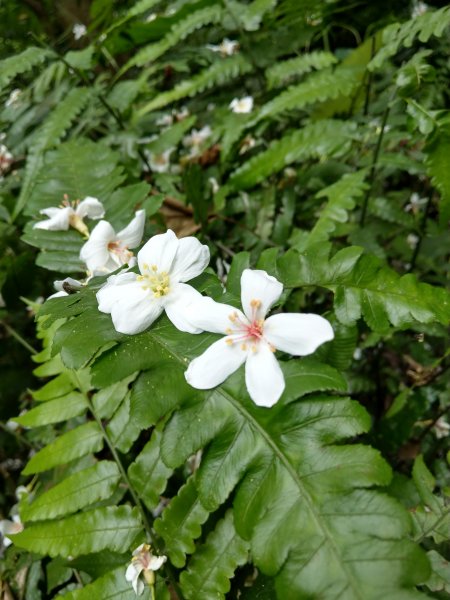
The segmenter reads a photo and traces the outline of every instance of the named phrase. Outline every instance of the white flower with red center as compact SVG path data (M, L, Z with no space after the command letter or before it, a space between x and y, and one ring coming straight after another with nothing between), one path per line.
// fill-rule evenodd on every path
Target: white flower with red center
M104 216L104 208L101 202L97 199L93 197L87 197L81 202L78 201L70 202L65 194L64 200L60 207L51 207L40 210L40 213L50 218L34 224L33 228L56 231L68 230L70 226L74 228L84 235L88 236L89 232L84 220L86 218L97 220Z
M179 240L173 232L169 229L166 233L154 236L142 247L137 256L140 275L129 272L111 276L105 285L96 293L100 311L111 315L115 329L119 332L127 334L135 334L143 331L153 323L163 311L178 329L192 333L199 333L200 329L192 325L187 318L187 307L192 301L201 297L200 293L185 283L201 274L209 263L210 256L208 247L201 244L195 237L187 237Z
M241 114L250 113L253 109L254 99L250 96L246 96L240 99L236 98L231 101L229 107L234 113Z
M134 550L131 562L127 568L125 576L126 580L131 583L136 595L141 595L145 588L144 580L148 585L153 586L155 582L155 577L154 572L160 569L162 565L166 562L167 558L165 555L159 556L154 555L151 550L151 546L147 544L142 544ZM141 574L143 579L141 579Z
M109 222L101 220L92 231L88 240L81 249L80 254L80 259L85 262L89 272L93 274L99 274L110 273L123 265L128 264L134 255L130 249L136 248L141 242L144 230L145 222L145 210L141 210L136 212L135 216L129 224L123 229L117 233Z
M244 363L246 387L252 400L259 406L270 407L278 401L285 388L284 376L274 354L277 349L295 356L303 356L313 353L319 345L334 338L333 329L327 320L317 314L304 314L282 313L266 318L268 312L273 304L278 301L283 290L282 284L264 271L245 269L241 277L241 297L243 312L229 305L218 303L209 298L203 297L189 306L189 317L193 325L205 331L225 334L225 336L212 344L205 352L191 362L185 374L188 383L198 389L210 389L220 384Z
M153 172L162 173L168 172L170 167L170 156L174 149L175 148L171 148L161 153L149 153L149 166Z

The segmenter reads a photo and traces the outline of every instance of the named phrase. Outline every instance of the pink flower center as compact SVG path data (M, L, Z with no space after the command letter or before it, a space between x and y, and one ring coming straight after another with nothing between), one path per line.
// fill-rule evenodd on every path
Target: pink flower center
M227 338L226 343L231 345L240 342L241 344L241 349L245 351L248 349L247 343L250 343L252 351L256 352L259 342L264 339L264 335L263 331L264 327L264 319L257 317L258 310L261 306L261 301L253 299L250 304L252 309L251 318L250 320L240 317L238 312L234 312L228 317L232 324L232 326L225 331L230 337Z
M121 240L117 240L108 243L108 248L107 246L109 252L116 255L121 263L124 264L128 262L133 255L132 251L129 251L127 246L122 244Z

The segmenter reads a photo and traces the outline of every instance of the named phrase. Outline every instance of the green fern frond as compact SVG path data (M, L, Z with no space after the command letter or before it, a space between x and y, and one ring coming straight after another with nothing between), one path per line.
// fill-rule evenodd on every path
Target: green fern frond
M387 59L395 55L402 46L410 48L417 37L422 44L426 42L433 36L441 36L450 24L450 7L446 6L437 10L428 10L423 14L412 19L402 24L396 23L390 25L383 30L382 41L382 46L368 65L369 70L375 70L381 67Z
M243 27L247 31L254 31L258 30L265 15L269 11L275 8L278 3L278 0L254 0L248 4L244 4L235 0L225 0L225 6L233 17L233 20L237 20Z
M445 228L450 218L450 172L449 167L450 145L450 122L445 121L439 125L431 136L425 148L426 154L426 163L428 174L431 176L433 185L437 188L441 196L439 210L439 214L440 224Z
M288 81L314 70L318 71L334 65L337 61L336 57L329 52L323 51L313 51L282 62L276 63L267 69L265 74L267 79L269 89L285 85Z
M18 75L26 72L54 55L51 51L37 47L29 47L21 53L7 58L0 62L0 90L2 90Z
M167 35L158 43L147 46L141 50L124 66L123 71L127 70L133 66L142 66L158 58L189 35L202 27L220 22L223 17L223 10L219 3L194 12L175 24Z
M186 97L192 97L209 88L227 83L231 80L252 70L250 63L240 54L238 54L229 58L218 60L209 67L191 78L183 81L176 85L174 89L160 94L150 102L142 107L137 112L137 116L141 117L149 112L168 105L176 101Z

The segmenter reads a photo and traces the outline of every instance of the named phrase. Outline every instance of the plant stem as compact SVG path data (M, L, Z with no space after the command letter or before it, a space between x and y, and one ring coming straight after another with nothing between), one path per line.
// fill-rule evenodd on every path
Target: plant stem
M364 198L360 220L360 226L363 227L364 226L366 217L369 200L371 196L376 172L377 164L381 148L385 128L389 115L391 108L391 103L389 100L384 112L382 119L380 131L374 153L371 168L369 179L369 186L367 190L366 194Z
M1 323L7 332L13 337L24 347L33 355L38 353L16 330L6 323L7 322L2 321Z

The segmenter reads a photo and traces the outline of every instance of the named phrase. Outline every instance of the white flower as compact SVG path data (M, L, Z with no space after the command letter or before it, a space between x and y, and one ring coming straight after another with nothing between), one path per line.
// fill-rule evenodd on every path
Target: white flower
M413 233L409 233L406 239L408 246L412 249L414 249L417 245L419 241L419 237L415 234Z
M89 235L88 229L84 222L84 218L101 219L104 215L104 208L102 204L97 198L87 196L82 202L70 202L66 197L60 207L51 207L40 210L40 213L50 218L49 219L35 223L33 228L56 231L61 230L68 230L70 226L74 228L84 235Z
M75 40L79 40L80 39L86 35L87 29L85 25L77 23L76 25L75 23L72 29L73 35Z
M170 156L174 149L175 148L171 148L159 154L155 153L149 153L149 164L152 171L159 173L163 173L168 171L170 166Z
M432 428L435 435L437 439L441 439L450 435L450 424L441 416L434 424Z
M162 565L166 562L167 558L166 556L156 556L152 554L150 545L146 544L142 544L133 551L133 557L130 564L128 565L125 576L126 580L131 583L136 595L141 595L145 589L145 585L140 576L142 574L144 579L150 586L154 585L155 579L154 572L160 569Z
M235 41L225 38L219 45L207 45L206 48L214 52L220 53L222 57L231 56L237 51L239 47L239 42Z
M231 306L218 303L209 298L203 297L189 306L188 317L193 325L207 331L226 335L214 343L200 356L191 362L185 374L187 382L197 389L210 389L220 384L244 363L246 387L252 400L259 406L270 407L278 401L285 387L284 375L274 355L276 349L297 356L303 356L313 353L319 345L334 338L333 329L327 320L316 314L277 314L266 319L266 314L274 303L280 298L283 288L282 284L264 271L245 269L241 277L241 299L243 312Z
M16 88L12 90L8 98L5 103L5 108L6 108L12 105L16 104L21 94L21 90Z
M188 237L178 240L173 231L169 230L164 234L156 235L149 240L138 253L137 258L141 276L129 272L111 276L105 285L98 291L97 296L100 311L111 314L114 326L117 331L127 334L136 334L148 328L164 310L171 321L179 330L194 333L201 331L186 319L186 307L194 298L202 297L195 289L185 283L202 273L209 261L210 256L208 247L201 244L195 237Z
M88 240L81 249L80 254L80 259L86 263L88 271L94 274L110 273L120 267L129 262L133 255L130 249L136 248L141 242L144 230L145 222L145 210L138 210L131 222L123 229L117 233L109 222L103 220L98 223L92 231Z
M19 515L13 515L11 520L5 519L0 521L0 533L3 539L3 545L5 548L13 543L11 539L7 536L23 531L24 527L20 519Z
M253 106L254 102L252 96L246 96L240 99L236 98L231 101L229 108L235 113L242 114L249 113L253 110Z
M47 298L47 300L59 297L63 297L69 295L67 289L72 290L81 290L85 284L81 282L70 277L68 277L63 280L58 280L54 281L53 285L56 291L56 292Z
M419 16L421 16L426 13L429 8L429 5L423 2L419 1L414 3L411 13L411 18L415 18Z
M185 136L183 139L183 143L185 147L191 148L190 156L194 156L198 154L200 148L204 143L211 135L212 131L209 125L205 125L201 130L192 129L189 135Z
M218 183L216 178L212 177L211 176L208 180L212 190L212 193L215 194L218 192L220 188L219 183Z
M239 155L240 154L241 155L245 153L251 149L256 146L256 141L254 137L250 135L247 135L242 141L240 145Z
M173 115L169 114L165 114L156 120L156 125L163 127L164 126L171 126L173 123L174 119Z
M410 211L414 214L418 213L421 207L427 203L428 199L427 197L420 197L418 193L413 192L410 197L409 201L404 208L405 212L410 212Z
M0 175L6 172L9 168L13 161L13 156L6 146L2 144L0 144Z

